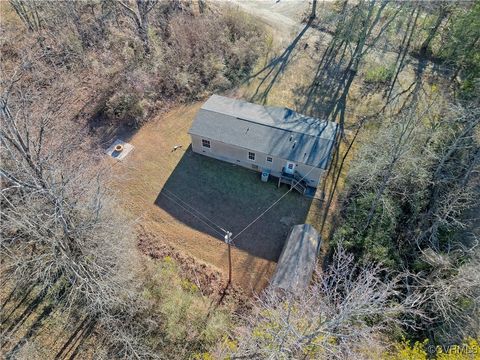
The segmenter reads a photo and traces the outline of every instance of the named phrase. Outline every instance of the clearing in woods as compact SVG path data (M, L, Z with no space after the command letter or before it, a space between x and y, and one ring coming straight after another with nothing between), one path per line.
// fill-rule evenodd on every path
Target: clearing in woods
M118 178L115 185L120 191L122 204L144 229L161 241L216 267L226 274L227 270L227 248L223 241L222 228L233 232L233 237L288 190L285 184L278 190L275 182L261 183L259 173L193 153L190 147L190 139L187 131L201 103L177 108L141 128L129 141L135 146L134 152L123 162L114 167ZM289 229L292 225L305 222L311 209L318 206L319 201L306 198L295 192L290 192L287 196L236 239L233 251L233 281L248 291L262 289L271 275ZM175 145L182 145L179 149L173 151Z
M223 229L233 232L233 238L252 221L288 190L285 184L278 190L274 181L262 184L259 173L193 153L190 147L190 138L187 132L202 102L178 107L155 118L126 140L135 146L134 152L123 162L115 166L116 179L115 186L121 192L121 202L131 215L154 238L217 268L226 275L228 270L227 247L223 242ZM233 266L233 282L247 291L259 291L266 285L272 274L291 225L308 222L320 229L323 202L306 198L293 191L284 198L235 240L232 256ZM307 76L300 76L307 68L306 62L310 60L303 43L299 43L287 71L279 76L269 89L267 104L294 107L295 91L299 81L307 82ZM262 75L227 96L239 97L256 102L255 94L262 84ZM297 21L298 26L289 26L293 39L298 28L303 28L298 22L303 11L293 12L291 7L278 7L279 12ZM272 19L263 19L269 26L274 26L273 33L280 31L285 36L286 27L278 28L278 12ZM303 42L312 37L310 29L302 38ZM286 46L284 37L278 51ZM259 61L259 68L269 61ZM331 180L326 180L327 187ZM181 144L177 150L172 149ZM266 57L272 58L267 52Z

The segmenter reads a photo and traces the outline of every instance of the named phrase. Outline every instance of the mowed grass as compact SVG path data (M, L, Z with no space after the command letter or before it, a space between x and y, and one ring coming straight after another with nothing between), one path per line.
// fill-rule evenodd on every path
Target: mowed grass
M123 161L112 167L114 173L112 185L118 192L119 201L135 221L157 238L196 258L217 268L226 275L228 270L227 247L222 238L223 233L217 226L233 232L233 238L278 199L289 190L284 184L279 190L273 180L267 183L260 182L260 173L193 153L190 148L190 137L187 132L202 102L178 107L151 121L127 140L135 146L134 151ZM291 225L305 222L311 209L318 206L318 200L308 199L295 192L291 192L237 238L233 250L233 281L248 291L259 291L266 285L273 271ZM180 149L173 151L175 145L182 145Z
M281 252L284 241L291 226L305 221L311 201L295 192L288 192L288 186L278 188L274 179L266 183L260 182L260 173L194 153L188 148L167 181L157 199L156 204L186 224L197 229L218 237L223 238L223 229L233 232L236 246L252 255L276 262ZM272 209L264 212L284 194L287 194ZM257 221L254 220L263 214Z

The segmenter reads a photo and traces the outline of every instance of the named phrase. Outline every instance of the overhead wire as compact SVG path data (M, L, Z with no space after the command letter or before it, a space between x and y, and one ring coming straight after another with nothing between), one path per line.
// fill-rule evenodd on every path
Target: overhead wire
M224 235L228 233L225 229L220 226L210 219L204 214L198 210L190 204L183 200L177 195L171 191L165 188L159 193L164 196L177 205L205 224L206 225L222 237L223 240ZM110 170L119 163L119 161L115 161L110 167ZM235 246L232 238L230 243ZM219 231L212 226L213 225L221 230ZM169 196L163 192L167 192L171 195ZM178 203L179 200L182 204ZM173 133L174 131L170 132Z
M172 196L176 198L179 201L202 217L208 222L212 224L223 232L226 233L228 232L209 218L202 212L183 200L177 195L171 191L165 188L161 189L167 192Z
M288 194L292 191L295 186L299 184L302 180L310 174L313 169L315 169L313 166L304 176L295 183L295 185L292 185L288 191L280 197L258 216L232 238L232 242L234 240L256 222L263 216L272 208L282 200Z
M210 224L206 221L200 217L178 202L172 197L163 192L159 193L164 196L182 208L196 218L202 222L218 234L223 237L224 235Z
M171 191L165 188L159 193L164 196L199 220L210 228L222 237L229 232L223 228L210 219L203 213L182 199ZM290 189L286 193L281 196L239 232L232 238L230 238L231 244L235 246L234 240L238 237L255 223L277 204L293 190L296 185L297 185L311 173L315 168L312 167L309 171L292 185ZM170 195L165 194L167 191ZM220 231L216 230L217 227ZM211 226L214 225L215 227Z
M224 233L225 234L228 234L228 231L218 225L210 219L203 214L203 213L196 209L191 205L190 205L172 192L167 189L164 188L163 190L168 192L173 196L176 198L185 205L191 208L191 210L195 211L196 212L206 220L217 227L217 228L221 230L224 234L223 234L218 231L211 226L205 221L196 215L167 195L161 192L160 194L164 195L165 196L170 200L180 206L185 210L207 225L217 233L225 239ZM236 247L236 245L233 240L234 239L230 238L230 244Z

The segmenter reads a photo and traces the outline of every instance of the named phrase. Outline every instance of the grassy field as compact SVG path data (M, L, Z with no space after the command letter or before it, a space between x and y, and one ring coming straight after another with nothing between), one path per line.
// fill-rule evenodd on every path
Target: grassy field
M234 235L243 230L247 225L289 189L285 185L278 189L274 180L267 183L260 182L260 173L193 153L189 147L178 163L160 192L155 203L162 209L187 225L191 227L216 237L224 235L221 229L232 231ZM268 260L277 260L283 247L283 241L292 225L304 222L312 201L295 193L289 192L286 197L238 237L235 241L235 246L255 256ZM190 214L186 209L189 205L193 207Z

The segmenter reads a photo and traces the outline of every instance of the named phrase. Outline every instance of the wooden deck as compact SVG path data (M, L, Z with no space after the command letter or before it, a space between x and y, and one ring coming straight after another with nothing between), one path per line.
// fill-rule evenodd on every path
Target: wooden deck
M278 178L278 182L277 187L280 187L282 183L284 183L290 186L290 189L294 189L304 196L312 197L313 198L315 194L316 189L310 186L303 180L303 176L296 171L292 174L286 172L282 168L282 173Z

